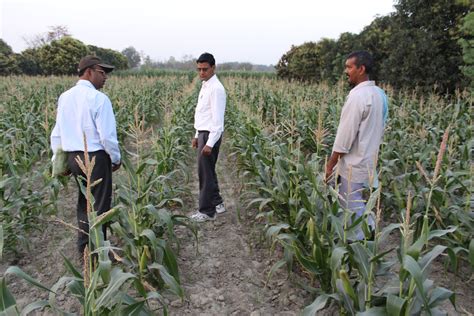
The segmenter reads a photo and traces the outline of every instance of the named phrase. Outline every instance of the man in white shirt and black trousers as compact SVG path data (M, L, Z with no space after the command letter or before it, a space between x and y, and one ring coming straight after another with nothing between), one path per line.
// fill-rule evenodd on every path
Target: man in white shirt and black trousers
M208 53L204 53L196 60L197 68L202 84L195 112L195 118L194 127L196 131L195 135L192 141L192 147L198 149L199 202L199 208L190 218L197 222L202 222L215 220L216 214L225 212L223 200L220 194L215 167L218 157L224 126L224 116L226 104L226 94L223 86L215 74L215 60L212 54Z
M102 63L98 57L89 55L80 60L78 70L79 80L75 86L65 92L59 97L57 112L56 123L51 135L51 145L54 161L56 152L60 147L68 156L68 168L77 181L79 189L77 207L78 228L85 232L89 231L88 219L86 211L87 207L86 197L82 194L79 184L79 176L86 177L76 162L76 156L84 162L84 133L86 137L89 159L95 158L95 165L93 169L91 183L101 178L103 180L91 188L91 192L94 198L94 209L99 215L111 209L112 189L112 172L120 168L121 162L121 157L117 138L115 117L110 99L103 93L99 91L104 85L107 78L107 74L113 70L113 66ZM78 237L78 250L81 255L88 243L88 235L79 230ZM106 225L103 226L104 240L106 237Z

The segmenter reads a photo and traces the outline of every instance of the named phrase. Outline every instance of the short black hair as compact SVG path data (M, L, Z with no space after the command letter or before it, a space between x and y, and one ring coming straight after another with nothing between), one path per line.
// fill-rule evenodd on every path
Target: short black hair
M215 60L213 55L209 53L205 52L206 53L201 54L197 60L196 59L196 63L209 63L210 66L214 66L215 64Z
M78 74L79 77L83 76L87 69L91 68L89 67L87 68L85 68L79 71Z
M347 56L346 60L353 58L355 58L355 63L357 67L359 67L363 65L365 66L365 72L369 75L373 74L374 66L374 61L372 56L369 52L365 51L354 51Z

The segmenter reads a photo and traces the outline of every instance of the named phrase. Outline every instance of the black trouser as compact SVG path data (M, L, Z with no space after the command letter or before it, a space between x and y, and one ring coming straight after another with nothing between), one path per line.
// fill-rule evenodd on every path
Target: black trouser
M95 156L95 164L91 176L90 184L99 179L103 180L91 188L91 193L94 198L94 209L98 215L110 210L112 195L112 164L109 156L104 150L94 152L90 152L89 157L90 161ZM89 226L87 212L87 201L80 188L79 181L81 181L84 187L86 187L86 182L80 179L79 176L85 177L85 175L75 160L78 156L84 163L84 153L81 151L77 151L73 152L68 152L68 166L76 180L79 190L77 204L77 217L79 229L85 232L89 232ZM85 247L88 243L88 235L80 231L79 231L77 244L79 252L83 253ZM103 225L102 230L103 228L104 240L106 237L106 225Z
M223 202L219 189L217 177L215 170L216 162L217 162L222 136L215 144L212 149L211 155L207 156L202 155L201 152L208 139L209 133L208 131L199 131L198 138L198 165L199 187L199 212L200 212L213 217L216 212L215 207Z

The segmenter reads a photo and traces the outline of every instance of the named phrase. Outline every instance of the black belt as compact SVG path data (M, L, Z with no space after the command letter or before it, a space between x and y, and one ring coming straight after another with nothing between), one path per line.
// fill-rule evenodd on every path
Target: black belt
M209 131L205 130L198 130L198 133L205 133L205 132L209 133Z

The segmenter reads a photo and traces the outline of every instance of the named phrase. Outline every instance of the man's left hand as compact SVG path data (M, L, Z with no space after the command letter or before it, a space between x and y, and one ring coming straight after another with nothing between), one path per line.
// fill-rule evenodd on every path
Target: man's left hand
M205 145L202 150L201 153L202 155L207 156L211 155L212 149L213 148L207 145Z
M333 173L333 166L328 166L326 167L325 176L325 182L328 183L329 183L331 177Z

